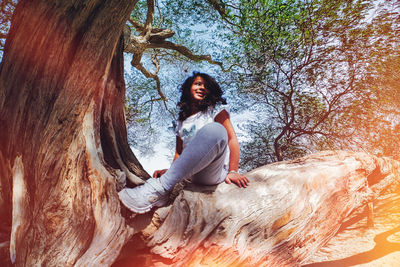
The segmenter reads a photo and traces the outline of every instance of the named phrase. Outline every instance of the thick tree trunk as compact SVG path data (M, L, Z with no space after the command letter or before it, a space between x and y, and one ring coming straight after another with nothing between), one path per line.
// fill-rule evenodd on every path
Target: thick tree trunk
M326 151L295 160L267 165L251 171L247 175L251 180L250 186L243 190L232 185L222 184L212 187L189 186L179 194L171 206L157 210L150 225L142 232L147 244L153 253L171 259L171 266L295 266L303 264L336 233L343 222L352 211L364 206L389 186L400 183L400 163L387 158L377 158L367 154L336 151Z
M35 266L107 265L114 261L121 247L132 234L120 214L120 207L115 188L123 186L126 176L134 183L142 182L139 178L148 176L141 167L127 145L124 112L125 87L123 77L122 43L119 39L126 20L136 1L132 0L108 1L93 0L81 1L43 1L20 0L15 11L0 70L0 197L1 227L6 227L10 236L10 260L18 265Z

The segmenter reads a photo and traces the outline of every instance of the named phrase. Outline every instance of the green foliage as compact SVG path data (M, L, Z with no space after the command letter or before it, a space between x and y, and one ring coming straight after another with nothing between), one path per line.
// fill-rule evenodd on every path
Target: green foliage
M290 159L316 151L335 148L358 150L363 149L377 154L399 157L400 102L398 96L400 80L398 69L400 62L400 3L395 0L374 1L370 0L278 0L190 1L164 0L155 2L154 27L172 29L176 34L168 40L185 46L197 54L210 54L214 60L221 61L230 72L222 72L220 68L203 62L194 62L172 50L149 49L143 59L143 64L148 70L155 71L151 58L155 54L161 66L158 73L166 99L166 106L174 113L179 96L178 85L194 70L205 71L216 77L224 89L233 111L252 110L257 116L257 120L248 122L247 131L249 141L241 146L243 168L252 168L277 160ZM152 147L166 132L174 117L166 109L156 90L155 82L146 78L140 71L127 69L126 74L127 89L126 110L130 143L142 152L153 153ZM5 0L0 3L1 37L8 33L9 22L17 0ZM139 0L131 15L132 19L142 24L146 21L147 1ZM0 38L0 49L4 48L4 38ZM172 130L167 138L173 139Z
M243 53L233 59L242 67L236 79L241 88L240 92L249 97L253 103L263 107L265 116L256 128L253 124L248 128L254 139L246 145L246 150L255 147L267 156L263 163L267 160L273 161L294 158L313 151L329 148L362 149L374 147L373 151L385 151L384 144L379 144L364 133L367 127L380 138L384 138L385 134L378 134L379 129L385 129L385 133L391 132L394 123L388 124L388 113L377 108L378 102L385 99L377 95L383 88L379 81L383 76L382 70L386 69L393 86L391 90L395 90L397 80L387 63L393 61L393 55L399 55L398 20L400 15L397 2L386 1L377 8L374 1L364 0L339 1L325 0L301 1L288 0L270 1L240 1L240 8L228 18L235 23ZM246 154L257 155L258 159L263 158L257 153L244 152L243 163L254 162L254 159L248 160ZM374 88L365 78L376 81ZM374 104L369 105L363 104L372 99ZM370 119L374 118L373 125Z
M399 121L396 111L400 101L396 98L399 83L396 71L399 55L399 4L395 1L349 0L323 0L301 1L289 0L259 1L185 1L167 0L157 3L161 11L155 21L177 32L172 41L186 45L197 53L208 53L228 66L233 66L230 73L223 73L215 69L211 71L227 91L228 99L234 110L252 108L258 115L258 121L250 121L247 130L252 140L242 145L241 152L244 166L251 168L277 160L290 159L323 149L364 149L378 154L393 155L398 147L387 145L397 138L394 131ZM182 64L178 69L170 68L162 74L165 84L179 85L180 81L168 77L176 77L178 73L189 73L196 67L175 53L162 57L166 64ZM174 92L174 88L167 88L166 92ZM198 69L210 68L205 64ZM176 101L170 101L172 108Z

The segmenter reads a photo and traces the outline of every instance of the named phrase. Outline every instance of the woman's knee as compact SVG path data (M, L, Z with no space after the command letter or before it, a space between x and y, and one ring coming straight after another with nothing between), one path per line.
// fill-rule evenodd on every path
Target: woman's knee
M207 138L209 138L217 142L221 141L222 142L225 144L227 144L228 138L227 132L225 128L222 124L215 122L211 122L202 127L199 132L199 134L201 130L203 136L204 135Z

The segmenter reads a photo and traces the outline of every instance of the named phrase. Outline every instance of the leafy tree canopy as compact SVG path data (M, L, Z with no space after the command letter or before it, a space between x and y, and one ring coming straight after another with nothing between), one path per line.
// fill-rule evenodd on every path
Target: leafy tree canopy
M240 92L257 107L258 113L266 114L248 128L254 140L244 146L243 163L253 167L273 161L293 158L315 151L328 148L365 149L372 152L393 155L394 151L386 151L385 144L389 139L395 140L394 130L398 125L392 104L386 105L392 112L376 107L389 103L385 92L398 90L393 63L399 54L399 39L398 35L399 5L394 1L385 1L377 4L376 1L333 1L325 0L303 1L242 1L227 14L227 19L233 24L242 48L241 54L235 58L237 64L244 67L236 74L236 79L241 86ZM384 72L390 76L391 85L378 84L384 76ZM390 136L385 142L385 136Z
M215 76L225 89L234 111L250 109L258 116L242 127L250 141L242 145L242 163L247 169L278 160L290 159L319 150L336 148L367 151L381 155L398 156L399 131L399 76L396 71L400 61L400 3L394 0L373 1L369 0L309 0L305 1L285 0L264 1L258 0L245 1L241 0L230 1L212 0L203 1L153 0L140 0L133 11L124 33L126 41L125 48L127 61L133 67L125 69L128 89L126 103L127 118L131 143L140 150L150 152L162 129L166 129L176 113L175 105L179 96L177 85L194 70L204 70ZM9 22L16 0L8 0L1 3L1 48L9 26Z

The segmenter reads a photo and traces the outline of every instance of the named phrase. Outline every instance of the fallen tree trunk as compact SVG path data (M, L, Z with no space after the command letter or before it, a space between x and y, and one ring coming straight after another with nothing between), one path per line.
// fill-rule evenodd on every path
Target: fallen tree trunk
M335 234L344 220L352 211L365 205L389 186L397 183L400 175L400 163L387 158L379 158L363 153L355 153L339 151L327 151L308 156L297 160L276 163L253 170L246 175L252 180L250 186L244 190L231 185L221 184L215 187L188 185L169 207L159 209L154 214L152 224L142 231L146 244L154 254L170 259L171 266L292 266L304 263Z

